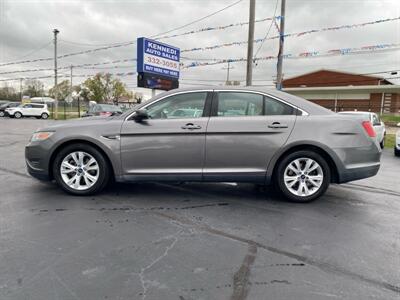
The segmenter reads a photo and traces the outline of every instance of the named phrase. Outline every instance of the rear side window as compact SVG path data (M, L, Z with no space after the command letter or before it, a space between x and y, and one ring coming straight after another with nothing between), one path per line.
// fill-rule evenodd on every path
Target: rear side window
M265 115L293 115L294 113L294 108L278 100L273 99L268 97L265 97Z
M218 92L217 117L229 117L252 116L258 116L263 115L263 96L259 94L248 93L242 92Z
M42 108L45 106L38 104L32 104L32 108Z

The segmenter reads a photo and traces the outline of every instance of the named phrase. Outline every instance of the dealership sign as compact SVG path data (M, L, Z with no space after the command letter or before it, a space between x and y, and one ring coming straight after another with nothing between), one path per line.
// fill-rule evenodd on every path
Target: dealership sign
M177 80L179 77L180 49L163 43L142 37L137 39L137 73L149 73L153 75L159 75L164 78Z

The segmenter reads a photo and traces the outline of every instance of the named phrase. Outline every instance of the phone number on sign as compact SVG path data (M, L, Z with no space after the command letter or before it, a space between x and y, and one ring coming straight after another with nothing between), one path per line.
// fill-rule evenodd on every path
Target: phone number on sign
M174 62L172 62L162 59L154 57L152 57L148 56L147 58L146 56L146 61L149 63L155 64L161 66L171 68L178 69L178 63Z

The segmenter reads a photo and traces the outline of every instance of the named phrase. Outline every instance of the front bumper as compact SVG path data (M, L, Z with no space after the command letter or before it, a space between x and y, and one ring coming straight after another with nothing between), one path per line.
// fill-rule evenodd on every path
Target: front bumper
M49 159L48 154L49 152L46 146L46 143L29 143L25 148L25 159L28 173L33 177L38 178L36 179L47 181L52 179L50 175L48 166L49 164Z

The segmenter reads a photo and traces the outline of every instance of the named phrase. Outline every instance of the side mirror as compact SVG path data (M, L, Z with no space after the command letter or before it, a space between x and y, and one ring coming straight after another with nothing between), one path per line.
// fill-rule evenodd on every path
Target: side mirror
M146 119L149 119L149 116L147 110L143 109L140 109L135 112L135 113L132 117L133 120L137 122L141 122Z

